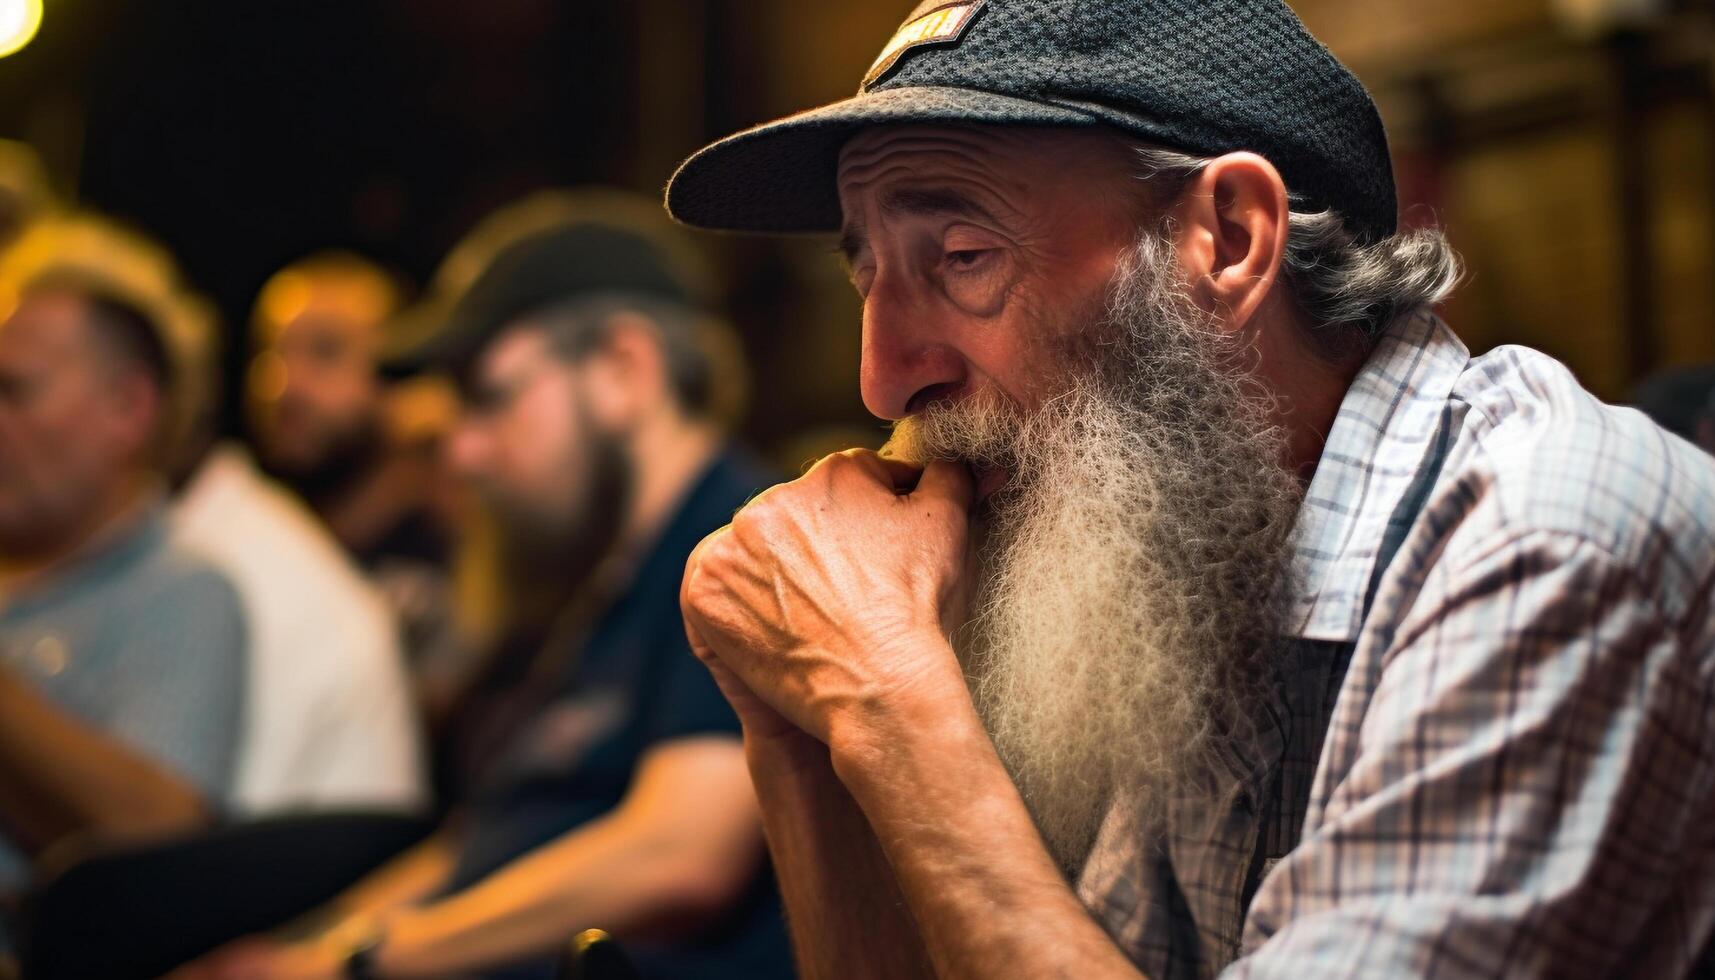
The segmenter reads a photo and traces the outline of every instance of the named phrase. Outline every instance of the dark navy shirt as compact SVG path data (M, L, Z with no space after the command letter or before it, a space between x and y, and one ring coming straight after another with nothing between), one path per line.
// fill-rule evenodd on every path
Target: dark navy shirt
M481 773L467 789L459 859L449 891L464 889L528 852L615 808L627 793L641 758L653 747L673 739L714 735L739 737L740 725L707 671L689 650L678 601L684 565L701 538L722 526L756 492L774 482L765 470L728 450L700 477L637 571L628 590L598 615L580 636L557 636L550 648L530 652L529 663L496 676L478 700L476 722L505 726L497 747L485 753ZM770 871L762 868L745 899L707 933L670 947L625 946L647 977L790 977L790 952ZM546 962L492 974L497 977L546 977L552 974Z

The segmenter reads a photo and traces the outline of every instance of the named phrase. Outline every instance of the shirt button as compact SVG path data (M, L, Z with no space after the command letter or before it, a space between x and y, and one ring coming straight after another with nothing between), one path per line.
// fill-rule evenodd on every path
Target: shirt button
M69 651L64 640L56 634L48 634L37 640L30 649L29 660L31 667L43 677L54 677L63 672L69 661Z

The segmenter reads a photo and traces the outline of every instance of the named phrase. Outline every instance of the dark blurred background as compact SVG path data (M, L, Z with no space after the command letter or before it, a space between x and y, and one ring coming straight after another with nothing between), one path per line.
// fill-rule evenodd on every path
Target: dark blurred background
M914 0L839 3L796 0L156 0L47 0L39 36L23 51L0 60L0 134L36 145L64 195L142 224L169 243L227 318L231 364L242 363L246 316L258 286L283 263L318 248L346 245L379 258L421 286L447 248L489 209L539 187L599 181L657 194L676 162L713 136L847 94ZM1444 222L1472 270L1448 317L1473 349L1523 342L1563 358L1599 396L1622 401L1638 380L1672 366L1715 361L1715 21L1709 3L1657 0L1297 0L1299 14L1375 91L1389 125L1409 222ZM856 397L857 305L823 241L716 241L731 308L754 362L756 383L746 430L757 444L776 450L806 427L870 424Z

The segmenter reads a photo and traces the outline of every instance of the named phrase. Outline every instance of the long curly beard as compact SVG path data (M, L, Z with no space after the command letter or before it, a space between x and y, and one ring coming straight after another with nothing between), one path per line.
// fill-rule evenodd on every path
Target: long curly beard
M1140 834L1158 826L1168 803L1208 791L1212 754L1249 738L1256 698L1270 679L1291 533L1302 491L1280 462L1284 435L1270 423L1270 401L1236 364L1244 350L1216 329L1179 286L1166 237L1154 232L1141 240L1112 282L1105 314L1062 333L1058 348L1045 354L1063 368L1061 389L1028 412L991 390L935 406L897 425L888 452L906 460L950 459L1008 471L1008 482L989 501L970 620L956 640L978 710L1053 856L1069 875L1080 868L1109 806L1121 801Z

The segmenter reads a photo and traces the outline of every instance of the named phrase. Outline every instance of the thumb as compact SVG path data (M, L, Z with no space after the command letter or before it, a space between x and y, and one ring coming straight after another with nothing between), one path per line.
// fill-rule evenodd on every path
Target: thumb
M877 481L890 488L896 493L909 493L921 477L922 467L866 449L853 449L840 453L873 475Z
M943 461L932 461L925 468L911 496L948 501L953 504L961 511L968 511L974 503L975 493L975 480L968 466L962 463Z

